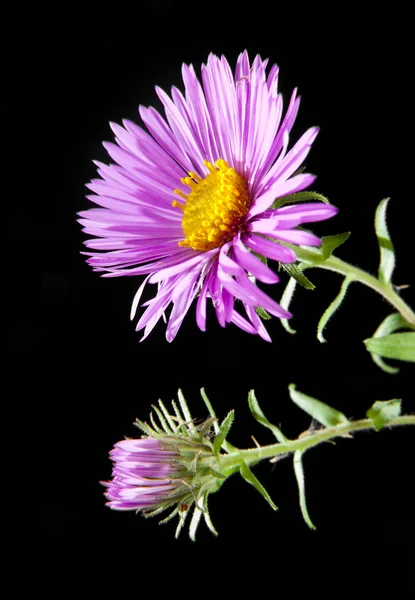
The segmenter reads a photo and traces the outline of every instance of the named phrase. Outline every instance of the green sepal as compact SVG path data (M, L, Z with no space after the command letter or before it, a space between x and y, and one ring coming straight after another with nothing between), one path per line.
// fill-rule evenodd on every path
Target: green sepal
M382 322L373 335L373 338L381 338L400 329L405 329L410 326L400 313L392 313ZM388 373L393 374L399 373L399 368L390 366L377 354L371 353L371 356L374 362L383 370Z
M376 210L375 219L375 229L380 251L380 261L378 275L379 280L385 283L390 283L395 264L395 256L393 247L386 224L386 212L388 203L391 198L384 198L379 204Z
M258 403L254 390L250 390L248 394L248 401L249 407L254 418L258 422L272 431L278 442L282 443L286 443L287 439L284 435L279 428L272 424L268 421Z
M305 481L303 467L302 462L302 458L303 452L298 450L294 452L293 462L294 464L294 470L298 486L300 507L304 520L311 529L315 531L316 527L312 522L307 509L305 493Z
M315 290L315 285L305 276L303 272L299 266L293 263L289 263L285 264L284 263L280 263L284 270L293 278L303 287L310 290Z
M266 490L258 480L256 477L246 464L242 460L240 467L240 473L243 478L249 483L262 495L269 504L273 510L278 510L278 507L274 503Z
M330 319L338 309L343 301L350 283L353 281L353 278L346 276L341 286L339 293L331 303L323 314L318 324L317 331L317 336L318 340L322 343L326 342L326 341L323 335L323 331L327 324Z
M306 202L312 200L316 200L321 201L327 204L330 204L330 201L324 196L316 192L310 191L303 191L305 192L300 192L281 197L276 200L271 207L273 209L279 208L288 203Z
M215 455L218 455L226 438L232 424L234 420L234 410L231 410L225 418L222 423L213 443L213 448Z
M321 401L300 392L296 390L295 384L289 384L289 393L292 401L314 419L326 427L334 427L349 423L349 422L345 415Z
M395 333L378 338L371 338L364 340L365 345L369 352L379 355L383 357L395 359L403 361L415 362L415 332L405 332L403 333Z
M322 237L322 244L321 249L324 260L325 259L329 258L334 250L344 243L350 236L351 232L345 232L340 234L330 236L326 236Z
M258 306L259 307L255 307L256 312L261 319L265 320L269 320L273 317L262 307Z
M399 416L401 412L401 399L393 399L388 401L376 401L372 406L366 413L366 416L370 418L373 422L376 430L378 430L385 426L395 418Z

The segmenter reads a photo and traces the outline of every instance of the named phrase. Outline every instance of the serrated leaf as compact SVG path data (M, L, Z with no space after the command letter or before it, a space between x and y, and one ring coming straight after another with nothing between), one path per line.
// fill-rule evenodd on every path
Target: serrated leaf
M388 203L391 198L384 198L379 204L376 210L375 219L375 230L378 241L380 254L380 261L378 275L379 280L385 283L389 283L395 266L395 256L393 247L386 224L386 212Z
M269 504L273 510L278 510L278 507L274 503L266 490L258 480L256 477L246 464L242 461L240 466L240 470L241 476L257 490L265 499Z
M310 528L314 530L316 529L315 525L313 524L309 515L306 503L305 490L305 481L303 467L302 463L302 459L303 451L294 451L294 470L298 486L299 494L299 499L302 515L305 521Z
M219 431L216 436L213 444L214 452L217 455L220 451L229 431L234 419L234 410L231 410L225 418L220 427Z
M260 318L264 320L269 320L272 318L270 314L263 308L258 306L259 307L255 307L255 309Z
M305 288L311 290L315 290L315 285L307 278L299 267L293 263L281 263L281 265L285 271L301 285Z
M379 355L383 357L395 359L403 361L415 362L415 332L406 332L404 333L395 333L378 338L371 338L364 340L365 345L369 352Z
M288 310L292 297L294 293L297 281L293 278L290 278L284 291L280 301L280 306L286 310ZM288 319L280 319L280 321L285 330L291 334L295 334L297 332L290 325Z
M404 329L410 326L409 325L406 320L402 317L400 313L393 313L387 317L379 326L373 335L373 338L379 338L387 335L399 329ZM390 366L378 355L370 353L373 361L383 370L388 373L393 374L399 373L399 368Z
M321 249L324 259L329 258L334 250L345 242L350 236L351 232L346 232L339 234L330 236L326 236L322 237L322 244Z
M277 199L273 204L271 208L279 208L285 204L290 203L305 202L311 200L318 200L323 202L327 204L330 204L329 200L324 196L316 192L310 191L305 191L288 195Z
M286 443L287 439L280 430L279 428L272 424L268 421L258 403L254 390L250 390L248 397L248 401L249 407L253 416L258 422L272 431L279 443Z
M293 402L318 422L327 427L336 427L336 426L349 423L349 422L345 415L321 401L300 392L296 390L295 384L289 384L289 390L290 396Z
M400 416L401 410L401 399L393 399L388 401L376 401L372 406L366 413L367 417L371 418L377 431L386 425L396 417Z
M318 324L317 331L317 336L318 340L322 343L326 342L326 341L323 335L323 332L327 324L330 319L338 309L343 301L348 288L350 284L354 279L348 276L344 280L341 286L340 290L338 294L323 314Z

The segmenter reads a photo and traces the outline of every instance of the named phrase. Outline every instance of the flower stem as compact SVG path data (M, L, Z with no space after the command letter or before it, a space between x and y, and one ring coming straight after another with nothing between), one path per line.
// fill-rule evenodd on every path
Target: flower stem
M332 255L325 259L323 257L320 250L294 246L290 244L285 244L295 250L298 259L307 264L307 268L320 268L336 272L347 277L351 280L360 282L378 293L390 303L401 315L412 329L415 329L415 314L412 310L396 292L391 284L381 281L368 273Z
M294 440L289 440L285 443L278 443L267 446L235 451L227 455L221 455L220 460L222 474L227 475L236 471L238 466L243 462L249 466L255 464L265 459L269 459L282 454L291 453L298 451L304 451L323 442L339 437L346 437L351 433L356 431L376 429L372 419L367 418L350 422L334 427L330 427L315 431L309 434ZM388 422L387 427L403 425L415 425L415 415L401 415Z

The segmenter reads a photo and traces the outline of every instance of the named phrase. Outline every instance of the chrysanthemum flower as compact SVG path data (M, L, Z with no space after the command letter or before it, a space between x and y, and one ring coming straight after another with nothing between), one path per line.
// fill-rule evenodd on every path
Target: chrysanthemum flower
M146 282L157 284L156 296L142 305L147 307L137 324L137 330L144 330L144 340L172 303L166 330L167 341L173 341L193 301L197 298L196 319L200 330L206 329L206 301L211 298L220 326L231 322L246 331L271 340L255 309L260 306L276 317L288 319L291 315L256 285L257 280L266 284L276 283L280 279L259 256L285 263L296 261L295 252L279 242L301 245L320 245L320 238L297 227L302 224L327 219L337 212L333 206L319 203L306 203L273 208L274 200L308 188L315 180L314 175L298 172L318 132L316 127L310 128L287 153L289 135L298 112L299 101L295 90L283 118L282 96L277 93L278 66L274 65L266 74L267 62L257 56L251 66L247 53L239 55L234 75L226 59L210 54L206 65L202 65L200 83L192 66L183 65L182 72L185 94L172 87L171 98L161 89L155 88L164 108L167 121L153 108L139 107L140 114L148 132L127 119L122 126L111 124L117 144L103 143L114 163L108 166L97 162L99 178L88 185L94 195L87 197L100 207L80 213L85 232L94 237L86 242L90 265L107 276L147 275L134 298L131 314L133 319ZM239 305L244 308L246 315L239 314Z

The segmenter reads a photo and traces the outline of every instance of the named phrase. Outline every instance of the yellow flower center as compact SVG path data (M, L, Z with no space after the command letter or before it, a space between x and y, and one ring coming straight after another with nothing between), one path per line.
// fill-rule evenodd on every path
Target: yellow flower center
M174 192L186 200L185 204L175 200L172 205L179 208L184 212L182 223L185 239L179 242L179 246L191 247L196 250L207 251L221 246L232 239L242 228L251 203L245 180L222 159L218 159L214 165L207 161L203 161L209 171L208 175L202 179L193 172L189 172L189 176L180 180L191 188L190 194L186 195L178 189Z

